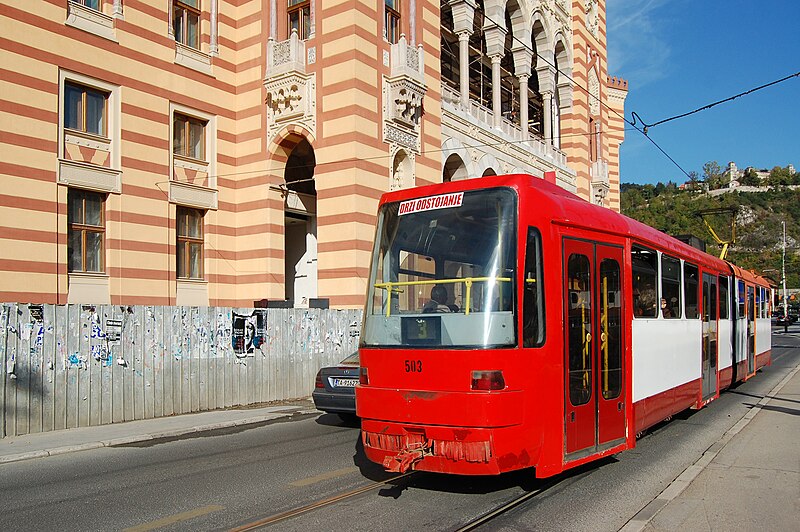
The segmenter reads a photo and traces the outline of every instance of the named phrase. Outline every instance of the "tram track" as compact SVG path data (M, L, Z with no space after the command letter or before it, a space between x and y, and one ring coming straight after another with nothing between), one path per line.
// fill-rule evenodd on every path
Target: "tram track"
M550 478L538 481L542 483L533 489L528 490L524 493L469 521L454 531L459 532L466 532L478 529L483 526L488 524L499 517L512 510L518 508L557 485L562 487L566 487L578 481L591 473L596 467L594 464L587 466L582 466L572 471L568 471Z
M407 480L417 476L421 473L415 470L380 481L376 481L369 484L322 499L282 512L267 516L232 529L228 532L242 532L266 528L282 522L346 500L395 483L401 480ZM560 475L539 481L537 486L531 489L525 489L525 492L487 511L452 530L459 532L465 532L479 529L506 513L521 506L557 485L565 486L571 484L587 475L591 472L579 467L578 471Z
M382 481L375 481L367 485L344 492L289 510L259 519L232 529L228 532L244 532L270 526L285 520L316 510L385 486L395 481L408 478L419 473L415 471L411 471L403 474L392 477Z

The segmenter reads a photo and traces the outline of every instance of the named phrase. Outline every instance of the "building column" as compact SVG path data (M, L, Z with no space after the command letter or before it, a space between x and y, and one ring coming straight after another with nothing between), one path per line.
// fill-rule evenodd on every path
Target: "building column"
M529 128L528 123L529 119L528 110L528 85L529 77L527 74L523 74L518 77L519 82L520 104L520 124L522 131L522 136L523 140L529 140Z
M270 23L269 38L275 40L277 37L277 9L276 0L270 0Z
M552 104L553 92L547 91L542 93L543 101L543 131L546 143L549 145L553 145L552 124Z
M469 40L471 33L465 32L461 32L458 34L459 40L459 62L460 84L460 100L462 109L467 110L469 109Z
M494 127L499 129L502 125L501 92L501 65L502 55L491 55L492 69L492 108L494 119Z

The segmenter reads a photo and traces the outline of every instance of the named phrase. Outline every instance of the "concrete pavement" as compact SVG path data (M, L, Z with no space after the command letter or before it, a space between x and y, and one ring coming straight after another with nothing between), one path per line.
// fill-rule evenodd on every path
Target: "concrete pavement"
M695 462L680 475L657 497L626 524L620 532L653 532L682 530L695 532L726 531L777 531L800 530L800 365L792 371L762 399L753 405L749 412Z
M309 399L289 402L257 408L247 407L133 421L129 422L38 433L0 439L0 464L29 459L156 439L172 438L190 434L244 425L263 423L283 418L307 414L317 414L312 401Z
M634 516L620 531L625 532L689 530L694 531L743 530L797 530L800 522L800 366L798 366L756 404L725 435L679 476L655 499ZM195 433L319 413L309 399L263 407L222 410L11 437L0 440L0 468L4 463L156 439L172 438Z

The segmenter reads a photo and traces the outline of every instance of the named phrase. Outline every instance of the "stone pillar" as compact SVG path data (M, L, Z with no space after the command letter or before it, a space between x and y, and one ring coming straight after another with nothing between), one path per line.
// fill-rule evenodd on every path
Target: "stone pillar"
M460 84L460 102L463 109L468 111L469 107L469 40L471 33L467 32L461 32L458 34L459 40L459 62Z
M270 23L269 38L274 40L277 39L277 11L276 0L270 0Z
M210 39L209 50L211 56L219 56L218 35L218 0L211 0L210 19Z
M495 21L502 21L505 13L497 8L493 11L487 9L484 31L484 37L486 44L486 54L491 58L492 66L492 108L494 119L493 127L500 128L502 125L501 92L501 61L505 53L505 45L506 29L497 25Z
M502 56L498 55L491 56L492 68L492 108L494 120L494 127L499 129L502 125L501 92L501 64Z
M552 145L553 138L552 131L552 103L553 93L549 91L542 93L543 101L543 130L545 141L548 145Z
M529 130L528 123L529 119L528 110L528 83L529 77L527 74L523 74L518 77L519 81L520 101L520 124L522 131L522 136L523 140L529 140Z
M469 109L469 38L473 31L473 24L475 8L474 0L455 0L450 2L453 16L453 30L459 37L460 100L462 108L466 110Z

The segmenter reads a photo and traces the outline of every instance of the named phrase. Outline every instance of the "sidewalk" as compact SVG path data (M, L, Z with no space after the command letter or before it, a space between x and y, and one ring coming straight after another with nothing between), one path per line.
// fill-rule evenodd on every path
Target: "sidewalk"
M133 421L129 422L38 433L0 439L0 464L85 450L163 438L172 438L192 433L260 423L297 415L321 413L315 409L312 400L293 401L259 408L246 407Z
M684 530L694 532L717 531L774 531L797 530L800 522L800 365L759 401L753 400L753 408L717 442L709 448L697 462L688 468L657 497L626 524L620 532L645 532Z

